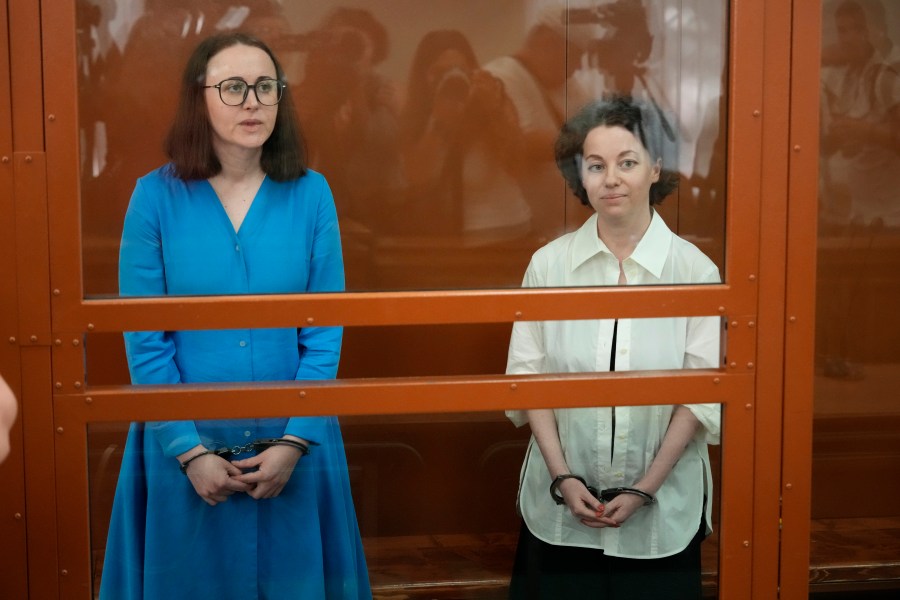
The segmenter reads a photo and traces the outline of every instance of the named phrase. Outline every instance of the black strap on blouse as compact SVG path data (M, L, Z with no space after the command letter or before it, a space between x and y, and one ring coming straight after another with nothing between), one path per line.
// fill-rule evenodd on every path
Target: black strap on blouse
M616 319L614 323L614 327L611 347L610 365L609 369L611 373L615 371L616 346L617 342L617 335L618 319ZM615 407L612 407L611 438L611 448L610 461L612 462L613 458L615 442L616 412Z

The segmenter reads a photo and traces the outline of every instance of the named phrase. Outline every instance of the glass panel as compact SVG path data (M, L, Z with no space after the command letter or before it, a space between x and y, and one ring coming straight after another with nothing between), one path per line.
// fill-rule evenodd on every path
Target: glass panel
M334 196L340 227L348 291L517 287L533 252L564 232L576 230L592 212L569 193L552 160L553 143L563 119L575 113L587 99L616 91L654 100L677 142L677 151L663 151L664 167L678 174L681 186L658 209L671 230L696 244L721 269L724 263L727 2L694 0L566 2L562 0L431 0L361 0L280 3L275 1L182 3L174 0L79 1L78 34L81 194L85 294L91 296L117 293L118 254L124 218L136 179L167 162L162 147L176 109L180 72L197 42L218 31L247 30L267 40L282 63L308 145L310 167L325 175ZM192 227L186 247L202 242L192 234L203 232L226 241L252 236L254 212L248 213L248 231L236 234L215 203L206 210L177 216ZM172 229L161 242L173 251L179 233ZM250 285L250 292L284 292L285 288ZM180 256L167 255L167 268L180 262ZM259 199L272 197L263 187ZM216 198L202 185L207 200Z
M556 357L543 368L547 373L608 371L610 366L614 331L616 335L616 370L674 370L682 368L716 368L725 364L719 352L723 321L718 317L694 318L677 317L666 319L555 321L536 323L548 354L555 354L553 348L577 346L586 357ZM512 324L499 324L360 327L345 327L337 375L339 379L502 374L506 372ZM84 340L87 382L93 386L129 384L130 380L122 333L90 333ZM211 363L230 375L230 381L246 381L254 378L235 375L252 367L253 362L270 362L272 353L260 346L259 330L236 330L231 332L216 332L210 339L223 335L235 343L222 342L215 351L210 348L200 349L201 357L215 356ZM198 343L206 344L202 335L172 343L172 353L194 356ZM690 330L691 341L675 339L678 328ZM669 337L675 352L659 351ZM227 351L229 344L240 350L238 354ZM195 381L211 381L212 374L208 375ZM533 330L531 324L523 323L523 329ZM654 348L649 354L637 348ZM294 348L285 346L284 351L290 353ZM177 355L174 361L181 364L182 358ZM569 343L560 342L565 338L575 340ZM293 378L272 376L276 380Z
M881 501L900 493L900 407L896 393L900 380L900 324L894 312L900 287L900 154L896 141L900 138L900 78L897 71L900 36L900 4L875 0L831 1L823 4L822 96L820 166L820 231L818 241L817 339L813 474L812 574L814 590L900 589L895 559L900 551L900 514L897 503ZM845 494L848 483L854 489L877 489L879 494Z
M203 576L204 555L220 565L222 552L199 553L186 561L193 580L177 584L202 586L206 592L216 585L228 585L230 590L253 587L257 576L255 540L269 539L265 524L277 517L279 535L305 556L295 564L312 564L310 537L327 536L326 552L335 553L355 535L353 519L337 522L334 508L354 507L374 596L481 598L506 597L522 522L516 509L520 472L529 447L529 427L514 427L503 413L438 414L340 418L347 470L340 459L322 466L333 449L327 441L302 458L279 498L257 501L238 491L213 508L203 503L192 489L191 481L179 472L177 459L164 456L149 425L133 425L127 451L128 423L90 424L88 431L92 552L95 593L105 577L107 587L132 577L151 587L178 580L183 551L207 545L227 546L234 559L229 561L229 578ZM209 447L218 448L213 433L233 432L237 437L225 443L236 444L270 434L259 421L236 422L202 422L199 426ZM703 597L716 598L718 557L716 532L701 545ZM147 543L144 561L155 552L154 572L132 557L123 541L126 532ZM689 490L680 492L678 507L690 497L699 515L703 500L703 469L697 469ZM589 484L604 489L620 486L623 480L601 464L596 472L584 475ZM654 413L658 409L618 407L618 426L643 430L636 413ZM680 466L703 460L707 445L691 443ZM294 566L295 578L287 584L292 592L300 590L318 575L301 572ZM641 512L664 510L666 490L658 491L656 504L640 508L632 517L637 524ZM293 494L292 484L317 480L318 494ZM544 472L539 498L545 500L550 478L542 464L528 466L534 472ZM719 461L715 445L711 447L714 489L718 489ZM241 530L234 537L215 522L222 517ZM334 492L333 481L349 481L349 491ZM299 521L315 534L301 535L294 531ZM718 500L711 511L714 530L718 528ZM184 514L204 515L184 527ZM263 578L261 586L277 586L285 582ZM189 472L205 461L216 462L217 457L200 457ZM146 524L142 512L128 513L124 508L141 509L147 504ZM307 527L318 509L319 527ZM141 489L142 481L153 482L148 491ZM584 409L609 415L609 409ZM249 509L257 517L244 519ZM233 458L255 456L253 451ZM260 572L266 568L260 556ZM622 537L629 529L617 530Z

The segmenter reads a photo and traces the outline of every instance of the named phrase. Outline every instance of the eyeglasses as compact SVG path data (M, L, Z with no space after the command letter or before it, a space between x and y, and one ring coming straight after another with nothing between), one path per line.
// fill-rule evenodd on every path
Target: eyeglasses
M279 80L270 78L260 79L254 84L250 84L239 78L231 78L222 81L218 84L202 86L206 88L217 88L222 102L229 106L240 106L246 101L250 89L254 90L256 97L260 104L271 106L278 104L282 96L284 84Z

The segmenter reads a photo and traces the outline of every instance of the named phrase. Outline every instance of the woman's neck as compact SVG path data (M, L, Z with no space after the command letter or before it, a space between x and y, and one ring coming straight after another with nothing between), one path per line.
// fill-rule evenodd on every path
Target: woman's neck
M630 257L649 227L652 217L652 209L645 213L641 213L637 218L628 221L612 220L603 220L598 217L597 226L598 236L617 259L620 263Z
M260 162L261 154L261 149L226 149L215 148L222 170L214 177L218 179L236 182L252 179L257 179L264 176Z

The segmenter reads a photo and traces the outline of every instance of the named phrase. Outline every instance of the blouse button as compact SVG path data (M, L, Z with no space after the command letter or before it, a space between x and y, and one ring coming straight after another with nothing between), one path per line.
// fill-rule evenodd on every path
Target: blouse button
M628 353L628 349L627 348L623 348L620 350L620 354L625 355Z
M247 345L246 341L243 341L243 340L239 342L239 346L241 347L245 347Z
M240 251L240 247L239 245L235 245L235 251Z
M245 431L244 434L245 437L249 437L251 434L251 432L249 431Z
M620 478L624 477L624 473L622 472L616 472L615 475L616 477Z

